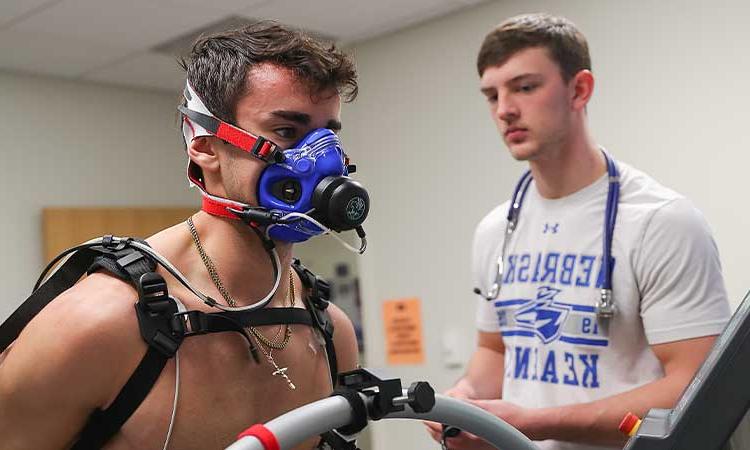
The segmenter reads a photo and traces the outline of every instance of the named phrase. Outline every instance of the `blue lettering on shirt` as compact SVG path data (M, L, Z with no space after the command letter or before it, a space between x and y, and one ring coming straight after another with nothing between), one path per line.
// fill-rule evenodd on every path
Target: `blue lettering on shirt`
M520 263L518 269L518 278L517 276L518 281L523 283L528 282L528 272L531 258L529 254L521 254L520 257Z
M516 263L517 255L509 255L507 259L505 270L505 276L503 280L503 284L510 284L514 282L515 278L516 267Z
M563 258L562 265L562 269L560 272L560 276L559 280L560 284L569 286L571 283L573 275L573 271L575 267L576 259L576 255L570 254L566 254Z
M528 379L529 357L531 349L528 347L523 348L521 347L515 347L515 363L514 378L519 379Z
M580 262L581 268L579 272L579 275L576 279L576 286L582 287L586 287L590 286L590 280L593 264L597 257L586 255L580 255Z
M539 277L539 271L541 264L542 259L542 255L541 253L537 253L535 257L534 272L534 273L533 277L531 281L532 283L536 283L538 281Z
M560 253L551 252L547 254L545 265L545 272L542 277L541 282L549 283L553 284L556 283L556 274Z
M576 371L575 360L575 355L569 352L565 352L564 357L567 367L567 372L564 376L563 380L564 384L578 387L579 383Z
M550 350L547 356L546 361L544 365L544 371L540 380L543 382L558 384L558 379L556 365L555 354L554 350Z
M594 353L586 353L560 352L551 349L547 350L523 346L513 346L505 348L514 356L505 361L511 366L505 368L505 377L509 379L523 380L551 384L561 384L589 389L595 389L600 388L601 384L599 376L599 355ZM532 358L533 352L537 352L537 358ZM537 371L542 373L540 377L536 376Z
M570 253L549 252L532 254L528 253L506 255L503 279L503 284L508 285L516 283L526 284L539 282L553 284L559 284L563 286L592 287L601 288L604 278L602 258L592 255L579 255ZM596 268L596 280L592 279ZM612 268L616 261L612 257Z
M597 364L599 356L595 354L588 355L584 354L579 354L579 360L583 363L584 367L584 372L582 378L582 384L584 387L597 388L600 386L599 384L597 372Z

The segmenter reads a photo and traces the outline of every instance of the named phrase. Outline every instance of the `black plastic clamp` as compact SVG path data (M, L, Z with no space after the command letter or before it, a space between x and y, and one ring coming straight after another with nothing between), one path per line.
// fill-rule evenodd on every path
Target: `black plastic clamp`
M150 272L141 276L137 287L139 299L135 306L141 335L148 344L168 358L174 356L184 337L184 327L175 327L172 319L178 310L176 301L168 295L167 285L163 277L154 272Z
M109 250L113 252L117 252L122 250L129 245L133 238L116 238L112 235L106 235L102 237L102 241L100 245L105 249Z
M417 413L429 412L435 403L434 389L426 382L414 382L409 389L404 397L401 380L397 378L393 379L382 379L370 371L362 369L352 371L339 374L338 385L343 389L348 389L359 392L370 398L371 401L367 402L367 412L370 419L377 420L392 412L403 411L406 403Z

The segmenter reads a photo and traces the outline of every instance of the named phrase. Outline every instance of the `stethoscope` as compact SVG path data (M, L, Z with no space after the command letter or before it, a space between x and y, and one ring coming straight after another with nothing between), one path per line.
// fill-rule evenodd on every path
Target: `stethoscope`
M606 152L602 150L607 165L608 179L608 192L605 213L603 245L603 263L602 270L605 275L596 308L597 318L608 319L614 317L615 307L612 292L612 280L613 262L611 254L613 235L618 208L620 184L619 171L615 162ZM517 227L523 202L532 180L531 171L527 171L521 178L515 188L508 213L506 228L504 235L501 253L497 260L497 269L494 283L486 294L482 294L480 289L475 288L474 292L482 296L489 301L497 299L501 289L504 272L504 262L508 245L514 232Z

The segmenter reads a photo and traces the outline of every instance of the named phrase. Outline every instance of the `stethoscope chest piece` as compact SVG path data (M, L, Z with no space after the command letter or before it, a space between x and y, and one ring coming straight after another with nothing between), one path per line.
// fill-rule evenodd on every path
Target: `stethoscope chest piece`
M613 318L615 314L615 306L613 297L611 289L602 289L600 292L600 297L597 303L595 308L597 317L599 319L607 320Z

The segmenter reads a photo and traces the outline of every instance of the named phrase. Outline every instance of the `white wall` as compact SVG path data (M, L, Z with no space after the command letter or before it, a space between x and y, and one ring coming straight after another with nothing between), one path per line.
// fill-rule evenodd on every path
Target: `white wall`
M0 72L0 202L4 212L0 221L0 237L3 255L0 259L0 279L3 283L0 301L0 319L5 318L28 295L43 265L41 234L41 208L48 206L147 206L156 205L179 206L197 204L197 196L188 191L184 174L185 158L176 124L175 111L177 96L141 90L118 88Z
M509 159L485 109L474 67L476 52L485 33L502 19L521 12L545 10L571 17L589 37L598 85L589 112L597 140L616 155L690 197L707 216L719 244L731 299L736 303L750 285L742 260L747 246L743 231L750 227L750 213L744 204L745 170L749 162L750 138L747 133L750 67L745 55L750 37L750 6L740 0L709 4L677 1L510 0L490 3L392 35L357 45L354 49L361 76L360 99L344 108L343 142L361 171L356 177L367 185L374 203L366 227L370 244L367 253L358 260L364 295L367 365L385 367L380 304L384 299L417 296L423 300L427 361L424 366L392 368L392 373L408 380L426 379L442 390L461 374L461 369L443 367L441 342L445 333L455 338L466 359L474 341L474 306L468 269L470 240L475 224L487 210L507 197L524 166ZM43 206L125 205L192 205L198 197L187 190L183 174L184 156L174 117L175 95L0 73L0 173L2 177L0 233L4 257L0 259L0 279L3 283L0 318L4 317L27 295L42 265L40 213ZM434 448L418 423L376 424L374 449ZM314 268L326 270L327 259L313 254L327 247L316 241L306 259Z
M442 335L456 336L465 360L474 344L474 303L469 273L470 242L475 223L494 205L506 199L525 166L511 160L493 126L478 87L475 65L476 52L486 32L505 18L523 12L546 11L567 16L577 23L589 39L598 86L589 109L594 136L615 155L689 197L705 214L713 229L720 249L731 300L736 304L750 286L750 277L744 264L750 218L744 194L748 191L745 173L750 163L750 138L748 130L750 95L750 63L746 57L749 34L750 5L740 0L720 2L650 1L590 1L512 0L490 3L401 32L355 46L355 52L361 76L360 98L345 110L344 144L359 164L361 178L369 188L373 203L367 226L371 246L360 262L365 311L365 333L369 366L385 366L380 303L389 298L416 296L423 300L427 361L424 366L392 368L394 373L409 380L428 379L440 390L447 388L463 371L445 367L442 358ZM375 425L373 449L434 448L420 424L398 422Z

